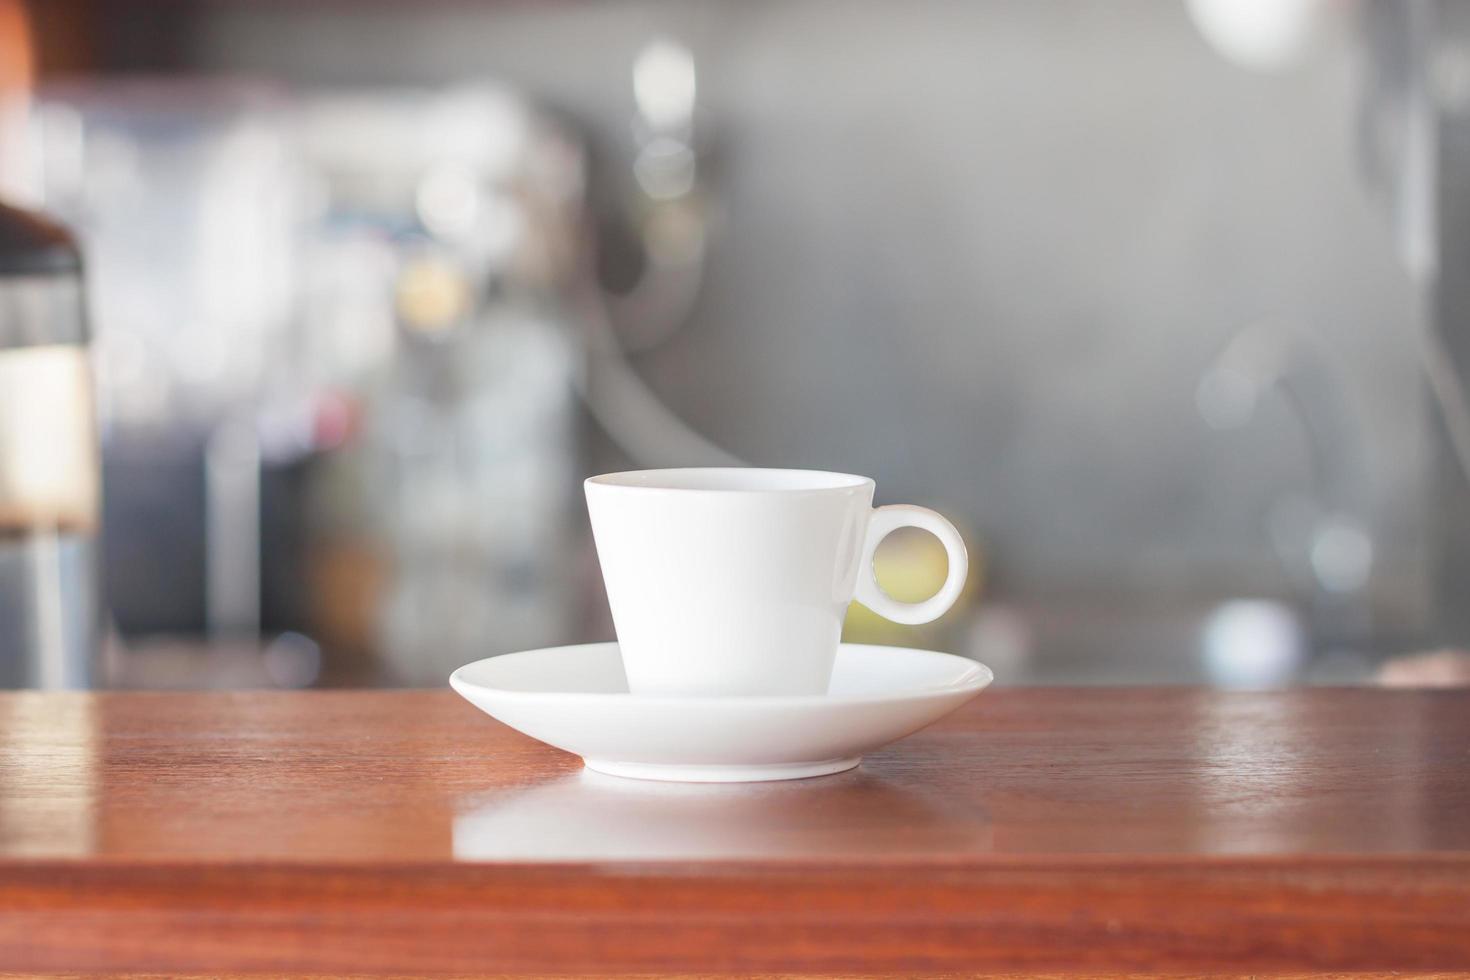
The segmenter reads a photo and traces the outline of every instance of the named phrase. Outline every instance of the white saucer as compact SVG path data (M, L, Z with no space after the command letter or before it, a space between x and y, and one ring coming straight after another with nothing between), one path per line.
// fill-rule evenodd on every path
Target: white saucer
M629 695L617 643L598 643L515 653L473 662L453 672L450 686L481 710L527 735L582 757L587 768L611 775L680 782L737 782L802 778L843 771L858 765L862 754L923 728L970 700L992 681L992 671L977 662L949 654L895 647L842 644L828 694L816 696L703 697L689 698Z

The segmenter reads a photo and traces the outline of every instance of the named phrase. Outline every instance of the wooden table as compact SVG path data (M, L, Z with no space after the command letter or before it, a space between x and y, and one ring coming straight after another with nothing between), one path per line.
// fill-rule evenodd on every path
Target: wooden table
M446 691L201 694L0 694L0 970L218 972L884 972L1135 970L1321 971L1470 969L1470 694L1321 690L1229 695L1185 689L993 690L945 722L870 757L858 771L809 781L745 786L670 786L582 774L578 760L505 729Z

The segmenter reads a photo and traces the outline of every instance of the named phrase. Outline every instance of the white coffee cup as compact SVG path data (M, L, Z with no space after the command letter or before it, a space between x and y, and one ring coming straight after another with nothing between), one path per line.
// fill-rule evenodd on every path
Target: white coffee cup
M733 468L694 468L624 472L593 477L584 482L591 523L631 693L675 696L824 694L828 689L845 612L853 598L886 618L902 624L922 624L939 617L955 603L967 578L968 560L963 540L952 524L933 510L905 505L871 508L875 483L867 477L817 471ZM948 554L948 577L935 596L916 604L897 601L882 591L873 573L873 554L885 535L905 525L921 528L938 537Z

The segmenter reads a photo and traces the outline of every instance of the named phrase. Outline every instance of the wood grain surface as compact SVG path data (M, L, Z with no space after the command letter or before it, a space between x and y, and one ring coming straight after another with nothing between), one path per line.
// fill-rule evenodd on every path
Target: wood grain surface
M1470 693L1336 690L1231 695L1184 689L995 690L937 726L870 756L858 771L813 780L746 786L669 786L583 774L578 760L505 729L448 692L0 695L0 971L217 974L896 973L1134 971L1321 972L1470 970Z

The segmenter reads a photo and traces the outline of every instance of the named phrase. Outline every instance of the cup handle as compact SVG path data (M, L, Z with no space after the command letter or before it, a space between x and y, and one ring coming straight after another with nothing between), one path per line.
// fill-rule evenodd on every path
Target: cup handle
M862 604L885 618L903 625L919 625L933 621L950 609L962 592L968 573L968 555L963 539L955 527L938 512L912 505L891 505L875 508L871 514L865 538L855 597ZM876 578L873 560L877 547L888 534L901 527L916 527L934 534L945 548L948 559L948 575L940 589L928 599L912 603L895 600L883 591Z

